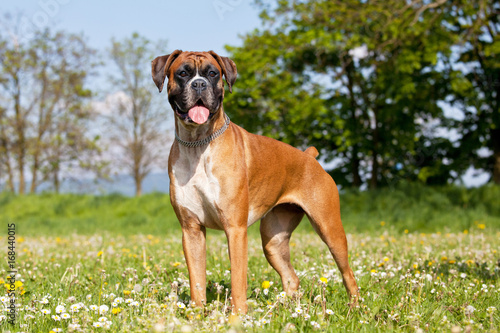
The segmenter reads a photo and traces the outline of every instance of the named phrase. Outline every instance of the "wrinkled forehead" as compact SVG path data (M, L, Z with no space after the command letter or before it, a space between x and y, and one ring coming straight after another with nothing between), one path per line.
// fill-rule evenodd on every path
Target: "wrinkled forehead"
M178 68L182 66L188 66L194 69L199 69L211 65L215 66L220 72L221 69L218 63L214 57L208 53L204 52L183 52L174 62L172 65L173 68Z

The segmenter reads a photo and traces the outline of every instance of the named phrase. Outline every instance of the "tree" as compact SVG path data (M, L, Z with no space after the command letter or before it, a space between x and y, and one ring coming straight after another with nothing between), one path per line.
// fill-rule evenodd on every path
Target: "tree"
M461 111L463 118L451 123L461 136L459 140L460 148L457 154L465 165L472 165L489 173L494 183L500 184L500 34L500 2L483 0L477 1L469 1L458 0L447 3L449 14L447 27L450 33L454 34L458 37L455 47L455 55L456 61L451 60L447 63L447 67L452 94L448 97L447 101Z
M120 41L112 40L112 46L108 53L115 67L111 79L115 93L122 92L122 97L112 106L113 114L108 119L112 133L111 139L114 144L121 148L118 160L121 165L125 165L127 170L134 179L137 197L142 194L142 182L155 165L161 165L163 160L167 155L165 149L167 145L167 132L165 128L165 122L167 118L165 107L160 104L153 85L151 84L150 63L158 53L165 49L166 42L162 41L155 45L150 41L135 32L131 37Z
M332 173L340 183L357 186L366 183L372 188L403 178L416 179L422 169L440 171L445 182L452 177L451 170L445 167L438 168L442 161L428 157L426 147L444 139L422 135L429 120L443 118L443 111L437 102L447 95L447 86L439 65L440 58L449 56L454 37L441 27L447 14L443 9L444 1L365 1L355 0L343 1L324 0L320 1L280 1L276 4L258 1L263 9L261 15L265 28L245 35L243 47L226 47L239 67L239 84L235 84L235 93L228 97L227 109L236 121L253 130L279 138L287 137L286 141L297 146L317 145L326 161L336 160L337 166ZM422 174L419 178L426 181L431 177Z
M2 36L3 41L0 56L2 63L0 67L0 111L0 140L1 152L0 161L6 170L8 179L8 188L14 191L14 174L17 174L19 194L23 194L26 189L25 175L29 166L31 173L31 192L35 192L41 181L50 179L57 192L60 182L60 175L64 167L74 165L79 161L81 166L89 163L76 158L99 150L95 138L88 138L85 132L85 125L90 119L91 114L85 103L92 95L90 90L85 87L89 74L95 66L93 59L95 51L87 46L82 36L60 32L53 32L49 29L34 32L34 37L21 43L14 30L8 30L8 37ZM14 24L6 24L10 29ZM54 156L54 150L60 153ZM65 166L61 162L66 161Z

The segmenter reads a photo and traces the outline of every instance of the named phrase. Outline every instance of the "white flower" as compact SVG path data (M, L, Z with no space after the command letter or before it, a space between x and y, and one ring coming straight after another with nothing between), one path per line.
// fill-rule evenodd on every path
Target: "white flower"
M280 292L278 295L278 299L282 299L286 298L286 292Z
M69 319L72 317L67 313L63 313L61 316L62 319Z
M76 330L80 328L82 326L79 324L73 323L75 324L69 324L68 327L69 330Z
M112 302L111 306L113 307L113 308L118 306L118 303L116 302Z
M302 309L298 307L298 308L295 309L295 312L298 314L300 314L304 311Z
M52 331L57 333L58 332L62 332L64 331L60 328L53 328Z
M465 279L467 275L466 273L461 273L460 276L461 278Z
M335 314L334 313L331 309L326 309L325 313L326 311L326 314L331 315Z
M132 300L134 299L129 298L125 300L125 303L128 304L134 301Z
M103 327L104 326L103 323L99 322L95 322L94 321L93 326L98 328L100 327Z
M61 319L58 315L53 315L51 316L53 320L58 321L62 320Z
M318 329L320 328L320 324L315 321L311 321L311 324L314 328Z
M96 305L90 305L90 310L95 311L99 310L98 309L98 306Z
M26 314L24 317L25 320L33 319L36 317L30 314Z
M45 315L47 315L51 313L51 310L49 309L42 309L41 312Z
M0 322L1 322L7 318L5 315L0 315Z
M133 301L135 302L130 303L130 306L137 307L139 307L139 302L137 301Z
M39 302L42 304L48 304L49 302L50 301L46 298L44 298Z
M491 314L497 310L496 308L497 307L491 306L487 308L486 311Z
M99 314L103 314L107 312L108 312L109 308L107 305L101 305L99 308Z
M177 302L177 307L181 309L183 309L187 306L185 304L181 302Z
M298 313L295 312L291 314L292 319L293 318L297 318L298 317Z
M264 295L268 295L269 291L270 290L266 288L266 289L263 290Z
M78 313L80 308L80 305L78 304L74 304L70 306L70 312L73 313Z
M65 312L65 307L61 305L58 305L55 310L56 313L59 314Z
M308 314L304 314L303 316L305 320L311 319L309 318L312 317Z
M8 297L4 296L3 295L0 299L0 301L4 303L8 303L10 301Z
M107 320L107 318L105 317L101 317L97 320L100 322L106 322Z
M90 301L92 297L91 293L90 295L89 293L86 297L87 300Z

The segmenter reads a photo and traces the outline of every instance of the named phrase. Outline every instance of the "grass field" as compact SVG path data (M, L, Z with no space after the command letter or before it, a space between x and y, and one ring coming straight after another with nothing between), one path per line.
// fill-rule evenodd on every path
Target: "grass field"
M291 241L292 262L301 280L300 293L294 297L283 296L279 277L266 261L261 248L257 225L249 229L248 316L232 317L229 310L230 267L224 233L209 231L207 242L208 304L203 310L189 306L188 274L182 251L180 229L169 205L167 196L156 194L137 199L114 196L101 197L62 195L51 195L16 197L5 195L0 197L0 219L5 230L0 239L7 260L7 223L16 223L17 309L15 326L11 326L1 315L0 330L15 332L97 332L246 331L251 332L364 331L371 332L500 331L500 218L497 187L489 187L467 191L459 188L429 189L407 184L403 188L373 192L348 192L341 194L343 219L348 235L351 265L362 291L359 306L351 309L337 269L327 249L306 220L302 222ZM4 263L0 281L4 292L0 293L3 304L8 305L8 269Z

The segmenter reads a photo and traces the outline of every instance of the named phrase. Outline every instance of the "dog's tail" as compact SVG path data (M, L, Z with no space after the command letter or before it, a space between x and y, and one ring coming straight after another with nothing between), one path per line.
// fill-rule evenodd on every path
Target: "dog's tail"
M311 146L312 147L308 147L304 152L315 158L319 155L319 153L317 149L315 147Z

